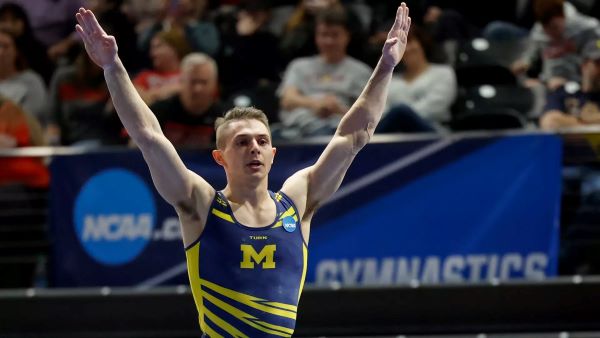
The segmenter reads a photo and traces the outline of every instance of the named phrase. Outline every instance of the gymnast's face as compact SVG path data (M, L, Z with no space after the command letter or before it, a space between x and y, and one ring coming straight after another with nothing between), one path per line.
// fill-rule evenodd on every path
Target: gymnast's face
M218 150L213 151L213 156L217 163L224 167L229 180L232 178L251 178L262 179L267 176L271 168L276 151L276 148L272 147L269 129L261 121L254 119L232 120L220 128L226 128L219 131L224 141L221 145Z

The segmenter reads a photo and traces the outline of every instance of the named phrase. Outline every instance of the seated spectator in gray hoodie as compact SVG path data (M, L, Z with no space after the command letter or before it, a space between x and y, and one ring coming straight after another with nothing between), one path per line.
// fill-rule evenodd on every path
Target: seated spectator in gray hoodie
M527 71L537 58L541 58L542 66L540 78L550 90L556 89L568 81L574 81L578 82L581 80L580 67L582 61L581 52L585 44L589 41L600 37L600 25L597 19L579 13L573 5L563 0L534 0L534 13L537 21L530 33L530 46L523 57L514 63L511 68L515 74L521 74Z
M337 8L322 12L317 18L315 36L315 40L320 54L310 57L304 57L293 60L286 69L282 83L278 91L280 98L281 110L279 117L282 124L273 126L273 138L296 139L309 136L332 135L336 129L342 117L348 110L353 101L359 96L372 71L369 66L347 55L347 47L350 40L350 33L346 12Z
M544 114L540 119L540 127L544 130L550 131L559 129L581 127L600 124L600 39L589 42L583 50L584 61L581 67L582 75L582 79L581 83L569 82L564 86L548 94L546 107L544 109Z

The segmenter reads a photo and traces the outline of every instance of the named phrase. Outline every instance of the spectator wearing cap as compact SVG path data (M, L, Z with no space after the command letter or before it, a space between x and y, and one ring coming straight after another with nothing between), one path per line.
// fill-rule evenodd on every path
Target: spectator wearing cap
M600 124L600 38L587 43L582 52L583 60L581 67L582 78L580 83L568 82L562 87L553 92L549 93L547 97L547 103L540 121L541 128L545 130L554 130L563 128L578 127L593 124Z
M180 82L180 68L181 60L190 52L190 48L181 31L176 30L158 32L152 39L150 50L150 57L152 61L153 69L145 70L140 73L134 78L133 82L142 99L149 105L155 102L166 98L178 93L181 87Z

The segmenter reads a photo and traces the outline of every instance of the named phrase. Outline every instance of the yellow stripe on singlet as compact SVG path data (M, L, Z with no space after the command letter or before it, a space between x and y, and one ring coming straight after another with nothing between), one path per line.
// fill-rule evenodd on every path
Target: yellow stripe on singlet
M217 298L203 290L201 290L203 298L246 324L254 328L264 332L283 337L291 337L292 334L282 333L291 330L293 333L293 329L285 327L269 324L273 328L267 328L263 325L258 323L263 323L253 316Z
M211 211L212 214L224 220L229 222L234 223L232 216L228 214L214 208Z
M204 308L203 301L201 293L201 289L199 273L199 258L200 242L185 251L189 281L190 281L190 286L192 290L194 300L199 313L199 317L200 327L202 331L207 332L208 328L204 320L204 316L201 310Z
M265 301L260 303L273 307L296 312L297 311L297 307L293 305L282 303Z
M277 222L273 227L274 228L281 227L283 218L294 215L293 216L293 218L296 222L298 221L298 217L297 216L293 207L288 208L284 213L279 216L279 220Z
M297 306L278 302L274 302L252 296L229 289L203 279L200 279L201 286L205 287L221 295L248 306L271 314L293 319L296 319Z
M224 338L223 336L217 333L209 326L205 324L205 328L201 330L205 333L211 338Z
M307 269L307 265L308 251L307 247L304 243L302 244L303 248L303 270L298 293L298 302L300 299L300 297L303 290L306 275Z
M285 211L280 217L280 219L282 219L286 217L291 216L295 214L295 211L293 207L291 207Z
M256 321L254 322L268 329L272 329L280 331L282 331L282 333L288 334L291 336L295 330L287 328L275 325L262 321Z
M218 326L233 337L236 338L248 338L250 337L246 335L216 315L206 308L204 308L204 314L205 312L207 318Z

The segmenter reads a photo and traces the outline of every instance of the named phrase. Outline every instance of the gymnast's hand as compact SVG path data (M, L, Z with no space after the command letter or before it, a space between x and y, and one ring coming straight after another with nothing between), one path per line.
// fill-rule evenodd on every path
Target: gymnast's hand
M409 16L409 10L405 3L403 2L397 11L394 23L388 34L387 39L384 45L382 53L382 60L386 66L394 67L399 63L405 51L407 43L407 37L411 23L411 19Z
M85 48L89 56L94 63L106 70L117 64L118 57L117 52L118 48L114 37L106 34L91 11L80 8L78 13L76 13L76 18L78 22L76 29L85 44Z

